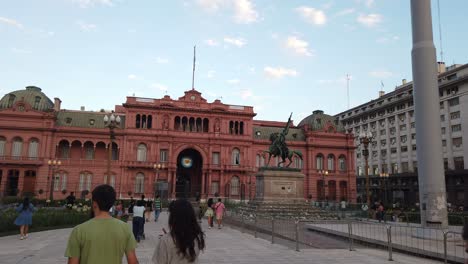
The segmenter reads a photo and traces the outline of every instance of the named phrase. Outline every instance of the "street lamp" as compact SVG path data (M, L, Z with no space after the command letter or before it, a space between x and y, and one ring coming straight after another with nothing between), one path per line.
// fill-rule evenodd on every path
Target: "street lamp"
M389 174L385 172L383 172L378 175L382 178L383 178L384 195L384 201L385 205L388 204L388 192L387 194L388 190L387 191L388 180Z
M110 141L108 151L109 151L108 155L107 170L107 177L108 181L110 181L111 175L111 169L112 149L113 142L115 139L115 133L114 129L119 127L121 120L120 116L115 116L113 110L109 118L108 114L107 116L106 114L103 119L105 126L105 127L109 128L110 136ZM121 184L119 184L119 189L121 188Z
M59 169L61 165L61 161L59 160L53 159L55 160L48 160L48 164L49 168L52 172L52 174L50 180L50 190L49 197L50 201L53 201L53 197L55 174Z
M158 178L159 178L159 170L163 169L164 168L164 164L162 163L155 163L154 165L153 163L153 168L156 172L155 179L153 185L154 191L154 195L156 194L156 190Z
M365 147L362 151L362 155L364 156L365 162L365 166L366 186L366 199L368 208L370 208L371 204L370 203L369 180L369 175L368 170L369 164L368 166L369 149L368 151L369 144L371 141L373 137L372 133L369 131L365 132L360 132L359 137L360 143Z
M325 180L325 176L329 175L328 174L328 170L318 170L319 176L320 174L322 178L323 188L323 197L321 198L325 198L325 199L328 203L328 200L326 196L326 189L327 185Z

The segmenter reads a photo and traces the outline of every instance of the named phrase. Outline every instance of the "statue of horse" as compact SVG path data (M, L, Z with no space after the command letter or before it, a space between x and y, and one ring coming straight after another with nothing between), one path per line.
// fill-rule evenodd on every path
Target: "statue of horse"
M301 151L295 150L289 150L288 149L287 154L283 154L281 157L281 161L279 161L277 165L279 168L281 164L286 163L286 159L290 160L289 161L289 163L284 167L288 167L292 164L293 160L292 158L295 156L299 157L302 161L303 157ZM269 157L267 162L266 167L268 167L270 161L272 156L276 157L277 155L274 154L269 151L263 151L264 153L268 153Z
M298 156L302 161L303 157L301 151L293 150L289 150L289 149L284 142L284 139L281 138L282 135L279 133L272 133L270 136L270 140L272 143L270 146L268 151L264 151L264 153L268 153L269 157L266 166L268 167L269 164L272 156L281 158L281 162L280 160L277 165L279 168L281 164L286 163L286 159L290 160L289 161L289 162L286 166L286 168L290 166L293 160L291 159L295 156Z

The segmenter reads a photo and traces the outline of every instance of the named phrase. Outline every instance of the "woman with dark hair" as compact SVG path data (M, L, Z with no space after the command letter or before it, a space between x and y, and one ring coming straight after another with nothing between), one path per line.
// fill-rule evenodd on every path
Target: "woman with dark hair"
M169 206L169 223L170 232L161 237L153 255L153 263L160 264L177 264L198 263L197 259L199 254L205 247L204 233L203 233L195 215L195 213L191 203L186 200L182 199L171 202Z
M205 213L206 218L207 216L208 222L208 227L210 230L213 226L213 219L214 215L213 206L214 203L213 198L209 198L207 202L207 209Z
M22 204L19 205L16 209L16 210L19 214L18 216L14 222L15 225L20 226L20 239L22 240L28 237L28 229L30 224L31 226L32 222L32 215L34 211L34 207L30 202L28 197L25 197Z

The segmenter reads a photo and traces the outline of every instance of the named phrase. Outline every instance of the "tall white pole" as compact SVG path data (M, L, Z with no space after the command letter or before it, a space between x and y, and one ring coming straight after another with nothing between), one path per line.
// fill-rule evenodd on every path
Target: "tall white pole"
M419 189L421 216L421 222L422 226L439 226L446 227L448 224L447 213L445 180L442 155L441 130L439 116L439 99L436 56L436 50L433 41L432 21L431 12L431 0L411 0L412 35L413 39L412 58L412 65L414 92L414 97L417 149Z

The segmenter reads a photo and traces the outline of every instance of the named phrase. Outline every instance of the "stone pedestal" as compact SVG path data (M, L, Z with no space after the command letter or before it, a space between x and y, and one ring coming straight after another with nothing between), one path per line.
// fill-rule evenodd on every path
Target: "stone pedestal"
M256 191L255 202L279 202L283 203L294 202L304 202L304 174L301 173L299 169L283 168L265 167L260 169L256 176Z

